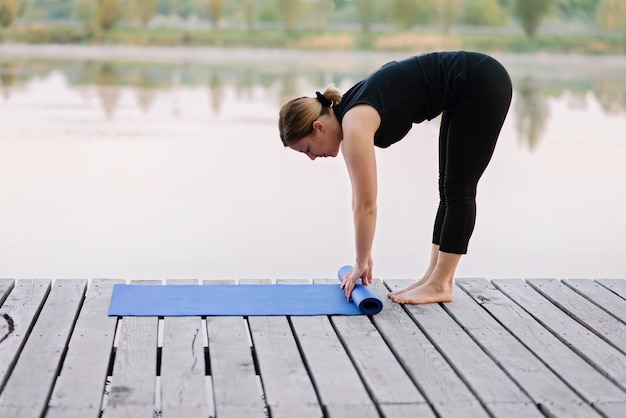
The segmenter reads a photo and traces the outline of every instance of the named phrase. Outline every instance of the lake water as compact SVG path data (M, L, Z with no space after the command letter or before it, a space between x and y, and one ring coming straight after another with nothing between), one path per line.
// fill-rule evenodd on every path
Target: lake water
M282 148L277 131L277 110L285 100L300 95L312 95L332 81L343 90L380 65L405 54L332 53L280 51L42 47L0 45L0 277L15 278L235 279L242 278L274 279L335 277L338 267L354 259L349 179L342 158L309 161L305 156ZM457 272L458 277L514 278L591 278L626 277L626 57L600 57L494 54L510 71L515 89L512 105L493 159L479 186L477 225L468 251ZM415 126L403 141L386 150L377 150L379 173L379 217L374 248L375 276L382 278L418 278L428 262L432 225L437 203L437 141L438 119Z

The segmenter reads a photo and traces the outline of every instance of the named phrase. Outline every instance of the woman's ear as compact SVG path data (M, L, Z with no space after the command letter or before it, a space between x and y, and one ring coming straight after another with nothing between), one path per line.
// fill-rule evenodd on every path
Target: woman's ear
M318 120L315 120L313 123L313 127L314 131L326 132L325 131L325 127L324 123Z

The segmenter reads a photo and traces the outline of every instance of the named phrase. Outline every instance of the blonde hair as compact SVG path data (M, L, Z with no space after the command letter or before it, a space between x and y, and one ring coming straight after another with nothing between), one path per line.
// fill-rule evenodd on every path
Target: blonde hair
M279 133L284 146L288 146L293 144L310 134L313 129L313 122L321 116L327 114L333 106L339 104L342 99L342 95L334 85L329 85L322 94L331 104L325 107L318 98L306 97L299 97L291 100L282 106L279 113Z

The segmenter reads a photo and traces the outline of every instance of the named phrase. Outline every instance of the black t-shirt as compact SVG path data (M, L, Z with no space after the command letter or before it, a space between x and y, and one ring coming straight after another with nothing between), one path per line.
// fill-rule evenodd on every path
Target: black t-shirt
M381 116L381 124L375 135L374 142L377 147L385 148L402 139L408 132L414 123L419 123L427 119L431 120L448 108L454 100L459 88L465 81L467 69L466 56L464 51L456 52L441 52L425 54L387 63L348 90L342 97L342 102L334 107L334 111L340 123L348 110L357 104L367 104L376 109Z

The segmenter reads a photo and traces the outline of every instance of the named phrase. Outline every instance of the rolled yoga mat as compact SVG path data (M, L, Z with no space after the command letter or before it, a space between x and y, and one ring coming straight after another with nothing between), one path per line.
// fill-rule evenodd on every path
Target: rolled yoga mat
M207 285L135 285L117 284L114 288L109 310L109 316L263 316L282 315L299 316L322 315L357 315L364 314L371 315L379 312L383 305L379 299L380 309L375 310L371 299L376 297L371 290L362 297L363 292L356 289L365 286L357 285L350 301L346 300L344 292L338 285L328 284Z
M352 292L351 297L352 302L356 305L363 314L372 315L379 313L383 308L382 302L373 292L370 288L361 284L361 280L359 279ZM352 266L346 265L341 268L338 272L338 277L341 282L343 277L351 270Z

